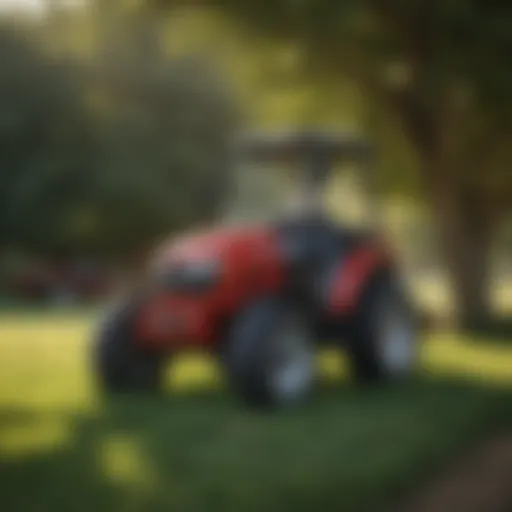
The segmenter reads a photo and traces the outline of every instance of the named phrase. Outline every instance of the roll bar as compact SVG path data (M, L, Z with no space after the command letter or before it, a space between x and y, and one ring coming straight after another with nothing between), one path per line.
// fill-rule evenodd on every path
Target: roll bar
M327 178L335 163L342 162L350 162L366 166L372 163L374 156L374 148L371 142L356 135L303 130L277 133L251 133L240 136L236 144L236 152L239 158L259 163L284 162L292 163L301 167L305 173L304 177L314 185L319 185Z

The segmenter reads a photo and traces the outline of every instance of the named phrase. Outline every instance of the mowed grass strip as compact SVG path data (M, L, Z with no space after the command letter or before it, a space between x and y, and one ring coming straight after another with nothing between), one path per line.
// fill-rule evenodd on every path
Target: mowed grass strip
M122 397L107 403L95 394L89 370L88 344L94 323L94 314L21 314L0 316L0 500L3 509L11 511L147 511L366 510L388 501L479 435L506 425L512 415L512 396L507 389L512 382L512 347L473 345L446 333L427 340L422 354L424 375L411 385L358 391L346 377L346 361L336 354L325 352L318 358L325 380L315 400L305 407L284 413L256 414L241 407L223 388L222 376L214 364L205 358L185 357L176 362L169 376L169 393L160 398Z

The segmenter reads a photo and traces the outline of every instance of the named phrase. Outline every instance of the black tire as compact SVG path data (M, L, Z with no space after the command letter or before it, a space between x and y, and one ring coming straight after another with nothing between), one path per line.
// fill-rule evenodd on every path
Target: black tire
M314 383L314 347L313 338L308 320L286 301L276 298L261 298L248 305L234 320L229 331L225 363L231 383L237 393L249 406L260 407L284 407L304 401L312 390ZM292 369L295 363L295 383L292 379ZM286 385L285 378L291 379ZM282 336L286 331L289 336ZM287 378L284 373L288 370Z
M390 272L385 271L374 276L368 284L356 312L349 335L348 352L354 376L358 382L365 383L392 381L402 381L410 377L416 371L418 351L418 334L416 318L399 280ZM401 326L403 340L392 340L392 328L388 324L393 321ZM394 343L395 349L394 364L391 357L392 349L390 343Z
M133 324L138 308L136 301L121 301L108 311L100 325L99 333L94 341L94 369L100 389L107 393L144 392L158 392L162 390L164 360L160 354L145 351L138 347L135 342Z

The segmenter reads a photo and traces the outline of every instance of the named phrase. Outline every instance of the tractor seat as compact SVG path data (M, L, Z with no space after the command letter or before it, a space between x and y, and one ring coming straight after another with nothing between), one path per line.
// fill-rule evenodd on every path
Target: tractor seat
M338 227L326 217L318 215L308 215L297 217L281 219L278 223L277 228L285 254L285 258L290 266L294 271L309 274L314 274L321 270L329 261L343 250L344 240Z
M323 216L306 216L281 219L278 223L277 228L290 274L293 289L305 294L311 301L311 308L322 307L329 295L333 274L350 251L368 237L368 233L357 230L345 229Z

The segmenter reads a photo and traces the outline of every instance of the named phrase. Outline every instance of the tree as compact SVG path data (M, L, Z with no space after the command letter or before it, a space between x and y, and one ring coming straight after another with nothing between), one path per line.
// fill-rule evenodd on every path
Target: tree
M390 123L398 123L404 140L416 156L420 183L436 217L441 249L450 273L461 321L466 324L477 321L489 315L489 257L494 231L512 205L512 179L509 166L512 161L512 150L509 144L512 134L512 70L508 61L512 48L512 21L505 6L497 2L478 0L310 0L296 2L285 0L218 0L214 4L254 34L295 43L301 52L304 69L321 80L353 80L378 112L385 132Z
M159 43L154 17L126 16L122 32L112 29L107 40L100 38L89 60L83 56L65 60L65 38L55 37L59 26L52 18L50 24L20 29L8 23L0 28L0 216L0 248L12 247L50 256L91 254L123 256L127 252L144 249L158 238L196 222L204 222L215 216L229 185L229 135L234 117L230 101L218 76L203 62L190 59L169 59ZM54 44L56 38L62 42L57 50Z
M160 39L159 19L146 12L127 16L123 28L103 39L90 72L91 89L97 101L94 108L102 146L100 166L102 172L97 175L94 205L98 221L94 234L104 240L110 251L120 252L145 247L164 234L171 233L197 222L203 222L215 217L225 198L229 185L229 158L230 136L235 120L235 110L219 76L205 61L189 58L169 58Z
M0 29L0 213L0 246L36 247L41 251L61 250L71 235L68 221L80 203L87 175L92 130L80 99L80 90L75 67L71 63L55 60L44 54L30 39L28 33L4 24Z

